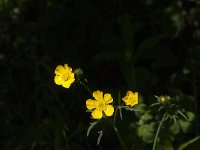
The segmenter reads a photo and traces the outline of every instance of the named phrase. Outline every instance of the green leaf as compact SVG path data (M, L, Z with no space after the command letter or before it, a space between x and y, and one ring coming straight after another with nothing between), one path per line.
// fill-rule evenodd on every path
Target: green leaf
M175 123L171 126L169 127L171 128L169 128L171 132L175 135L179 133L180 129L180 127L178 123L177 122Z
M135 109L142 113L145 113L146 112L146 108L147 106L143 103L139 104L138 104L134 106Z
M171 6L167 8L163 11L163 24L162 22L163 29L166 34L166 35L173 36L174 38L178 36L179 34L184 28L185 27L184 18L180 11L175 7L173 6Z
M187 111L186 114L188 118L187 120L191 122L195 119L195 114L193 112Z
M165 117L163 120L164 121L168 120L170 117L169 113L168 115L167 113Z
M146 124L141 126L137 129L137 133L139 137L141 137L144 142L148 143L152 143L154 139L155 135L154 133L155 129L154 131L155 123L149 123L151 124Z
M187 117L182 111L178 110L177 109L177 113L181 115L183 118L187 120L188 118Z
M167 140L166 141L158 143L157 148L157 150L174 150L174 149L171 142Z
M99 134L97 141L97 145L99 145L100 142L103 135L103 131L102 130L98 132Z
M92 123L89 124L91 124L88 129L87 132L87 136L89 136L89 134L92 129L97 123L97 121L96 121Z
M175 124L176 122L177 124L177 118L179 118L175 115L173 115L172 118Z
M187 133L191 125L191 123L187 121L180 119L179 122L181 128L184 133Z
M158 110L159 111L163 110L165 107L162 105L161 105Z
M151 113L150 115L150 111L146 111L144 115L142 117L143 120L146 121L151 120L153 117Z

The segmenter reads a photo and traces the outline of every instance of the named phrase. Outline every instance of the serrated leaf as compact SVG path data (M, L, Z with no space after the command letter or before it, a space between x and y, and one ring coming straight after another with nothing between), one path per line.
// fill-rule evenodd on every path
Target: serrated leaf
M137 133L139 137L141 137L144 142L148 143L152 143L154 139L155 135L154 132L154 128L155 124L153 123L149 124L141 125L139 128L138 126Z
M98 132L99 134L97 141L97 145L99 145L100 142L103 135L103 131L102 130Z
M180 129L180 127L178 123L177 122L175 123L171 126L169 127L171 128L169 128L171 132L175 135L179 133Z
M191 125L191 123L187 121L180 119L179 122L181 128L184 133L187 133Z
M146 112L146 108L147 106L143 103L139 104L138 104L134 106L135 109L142 113L145 113Z
M187 111L186 114L188 118L187 120L191 122L195 119L195 114L193 112Z
M145 114L140 118L144 121L147 121L152 119L153 117L151 113L150 115L150 111L146 111Z
M89 136L89 134L92 129L97 123L97 121L96 121L92 123L89 124L91 124L88 129L87 132L87 136Z

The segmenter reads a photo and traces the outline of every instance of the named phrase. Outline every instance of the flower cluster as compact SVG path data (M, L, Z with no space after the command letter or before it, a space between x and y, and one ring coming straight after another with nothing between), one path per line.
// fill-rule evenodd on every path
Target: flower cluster
M92 117L95 119L100 119L104 116L102 115L105 114L105 116L112 116L114 112L114 107L111 105L109 104L113 102L113 98L112 98L111 94L107 93L103 95L103 92L101 91L94 91L93 94L93 96L95 100L92 99L88 99L86 102L86 106L88 110L93 110L92 113ZM138 94L137 92L133 93L132 91L128 91L125 97L121 99L124 101L127 106L130 105L132 107L137 104L138 104Z
M114 106L112 105L113 101L113 97L108 93L103 94L103 92L99 90L95 91L92 93L93 99L87 99L86 102L86 106L88 110L92 112L91 114L93 119L101 119L103 116L108 117L112 116L114 113ZM75 80L75 75L77 75L79 79L79 77L82 73L77 74L77 69L73 72L72 73L72 68L67 65L69 64L64 64L64 66L60 65L57 66L55 70L55 75L56 73L54 80L57 85L61 85L66 88L69 88L71 85ZM128 91L125 97L122 98L122 99L125 103L126 106L128 106L132 107L137 104L138 104L138 92L136 92Z

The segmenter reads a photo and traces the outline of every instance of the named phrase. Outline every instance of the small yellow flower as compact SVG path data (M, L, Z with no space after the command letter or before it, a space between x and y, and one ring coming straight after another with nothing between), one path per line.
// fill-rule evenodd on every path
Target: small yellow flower
M167 99L163 96L160 97L160 102L164 103L166 100Z
M126 105L130 105L131 107L137 104L138 104L138 92L134 92L134 94L132 91L128 91L125 97L122 98L122 99L125 103Z
M68 64L64 64L64 66L60 65L57 66L55 70L55 72L56 76L55 76L54 80L57 85L61 85L66 88L69 88L71 84L75 81L74 74L72 71L72 68L69 67Z
M114 112L114 107L112 105L108 105L113 102L113 98L112 98L111 94L107 93L103 95L103 92L101 91L94 91L93 94L93 96L95 100L91 99L88 99L86 102L86 106L88 110L93 110L91 116L95 119L101 119L103 116L103 112L104 112L106 116L112 116Z
M160 96L159 99L160 103L166 103L170 102L170 98L171 100L170 96Z

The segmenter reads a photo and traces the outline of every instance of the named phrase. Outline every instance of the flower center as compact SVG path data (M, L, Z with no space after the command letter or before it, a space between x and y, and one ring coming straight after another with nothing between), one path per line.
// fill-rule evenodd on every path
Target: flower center
M64 75L63 73L62 79L65 81L69 80L69 76L70 78L69 73L65 73Z
M100 103L98 104L100 109L103 110L104 109L106 105L102 102L98 102Z

